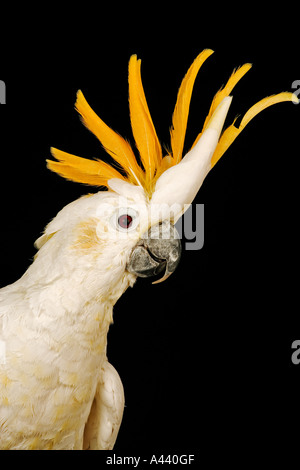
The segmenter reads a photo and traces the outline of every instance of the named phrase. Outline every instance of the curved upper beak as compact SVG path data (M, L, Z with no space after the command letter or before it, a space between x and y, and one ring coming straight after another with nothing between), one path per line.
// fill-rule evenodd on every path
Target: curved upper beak
M130 259L126 267L128 271L140 277L148 277L156 275L165 270L163 277L152 284L161 282L168 278L175 270L179 262L181 254L181 244L179 235L175 227L167 221L164 221L152 227L146 232L143 235L138 243L134 248L131 254Z

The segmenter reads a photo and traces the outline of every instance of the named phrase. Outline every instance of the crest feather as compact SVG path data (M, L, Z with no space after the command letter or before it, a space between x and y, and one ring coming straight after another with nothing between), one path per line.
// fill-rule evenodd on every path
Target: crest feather
M128 175L131 182L139 183L139 180L143 177L141 169L136 160L135 156L129 143L118 134L106 125L102 119L94 112L87 102L80 89L77 93L77 99L75 105L76 110L80 113L84 124L100 141L109 155L125 170Z
M149 110L143 88L141 77L141 59L138 60L136 55L132 55L129 62L128 76L129 88L129 104L131 124L133 134L141 159L145 172L145 182L148 187L155 175L157 168L160 166L162 158L162 151Z
M208 122L215 110L225 97L229 96L231 92L236 85L247 72L251 69L252 65L251 63L247 63L242 66L235 69L229 79L225 86L220 89L216 94L213 99L209 112L205 120L202 132L206 127Z
M172 119L171 138L172 155L174 159L173 164L177 164L181 160L183 149L187 125L190 103L193 88L196 77L200 68L207 58L214 52L210 49L206 49L200 53L191 65L182 82L178 92L177 99Z
M222 134L212 158L211 165L214 166L233 142L240 133L253 118L262 111L268 107L274 104L287 101L297 102L297 97L293 93L287 92L283 92L278 94L267 97L261 100L250 108L246 113L243 118L238 128L233 124L228 127Z
M47 160L47 167L61 176L69 180L81 183L98 186L107 186L107 181L112 178L125 179L116 169L104 162L82 158L62 151L55 148L51 148L51 152L54 158L58 159L58 163L51 160Z
M202 135L203 138L195 150L189 152L190 156L181 162L186 130L192 91L197 74L204 61L214 52L207 48L196 58L186 74L179 89L172 120L171 137L171 145L172 153L162 158L162 150L152 120L146 100L141 78L141 62L135 54L130 58L128 75L129 87L129 100L130 116L133 135L140 155L143 169L139 164L129 143L104 123L91 108L79 89L75 106L80 115L84 124L100 141L109 154L126 174L125 177L114 167L102 161L86 159L52 148L51 152L56 161L47 160L48 168L67 179L78 182L95 186L109 186L108 180L118 179L119 184L124 185L120 180L137 185L150 199L156 190L156 182L160 192L163 184L167 183L163 190L168 193L170 198L176 200L180 188L186 191L185 185L193 185L198 190L207 172L207 168L213 167L239 134L251 120L255 116L264 109L276 103L287 101L299 102L298 98L293 93L285 92L264 98L249 109L237 128L234 123L226 129L218 140L231 101L228 97L234 87L250 68L252 64L246 64L233 71L226 85L217 92L213 100L202 130L193 144L192 149L197 143ZM198 165L202 180L195 172L195 163L197 159ZM186 171L186 177L182 179L182 171L184 167ZM179 178L174 179L174 175L179 173ZM203 162L207 156L208 162Z
M225 97L229 96L231 92L235 86L244 75L249 71L252 66L253 65L249 63L247 63L242 66L234 70L228 81L225 86L220 89L216 94L213 99L209 112L205 120L202 130L198 135L192 146L192 149L196 145L207 125L211 117L219 105Z

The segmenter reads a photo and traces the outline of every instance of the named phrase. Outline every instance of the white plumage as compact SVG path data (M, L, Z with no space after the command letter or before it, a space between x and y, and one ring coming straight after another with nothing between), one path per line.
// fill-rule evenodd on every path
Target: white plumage
M124 271L131 247L136 241L120 238L110 242L97 236L101 233L97 224L97 209L102 202L111 202L111 212L117 210L118 196L107 193L99 193L89 197L84 197L66 206L49 225L44 235L36 243L41 247L34 262L17 282L0 290L0 336L6 347L5 363L0 366L0 448L30 448L81 449L83 444L83 435L94 397L105 395L102 389L104 371L110 371L109 381L116 383L119 390L120 381L116 373L108 366L106 356L107 331L112 320L112 306L128 286L134 284L135 276ZM112 436L107 436L107 430L101 442L105 447L110 449L124 409L120 390L113 406ZM104 231L112 214L108 213L105 222L102 217ZM109 406L105 400L103 407Z

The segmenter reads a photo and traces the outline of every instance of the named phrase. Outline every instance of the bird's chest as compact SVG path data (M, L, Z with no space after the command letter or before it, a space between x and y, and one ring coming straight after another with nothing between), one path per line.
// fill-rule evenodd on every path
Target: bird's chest
M32 340L24 342L15 330L16 337L7 343L7 362L2 374L5 386L1 391L6 406L3 412L6 418L8 443L14 442L13 448L48 449L64 449L81 448L85 423L88 418L101 372L101 365L106 356L107 333L111 317L103 315L100 309L92 318L88 318L86 322L56 322L56 332L52 326L41 330L37 333L36 325L28 325L28 335Z

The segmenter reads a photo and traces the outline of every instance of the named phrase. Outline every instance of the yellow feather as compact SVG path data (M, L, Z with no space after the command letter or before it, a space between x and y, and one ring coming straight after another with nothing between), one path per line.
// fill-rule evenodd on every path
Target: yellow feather
M56 173L66 179L75 182L96 186L107 186L107 179L99 176L95 177L88 174L84 173L65 164L56 162L47 159L47 168Z
M253 65L249 63L247 63L242 66L233 71L233 72L225 86L220 89L216 94L213 99L208 115L205 120L202 131L203 132L207 125L207 124L215 110L225 97L229 96L231 92L235 86L245 74L249 71L252 66Z
M281 102L290 101L297 103L297 97L293 93L289 92L281 92L281 93L267 97L261 100L250 108L245 115L240 124L239 129L242 130L251 120L254 117L263 110L270 106Z
M200 53L191 65L182 82L178 92L177 99L172 119L171 138L171 143L172 153L175 164L179 163L182 157L184 143L189 111L191 97L194 84L197 75L200 68L205 61L213 52L211 49L206 49Z
M198 56L190 67L181 84L178 93L172 120L171 139L172 154L162 158L162 151L151 117L146 100L141 79L141 62L135 55L130 58L129 65L129 104L132 129L135 140L145 171L141 168L136 159L130 144L105 124L96 114L88 104L80 90L78 92L75 106L87 128L96 135L106 150L127 174L126 178L112 166L102 161L85 159L53 148L50 150L58 162L47 160L48 168L66 178L77 182L99 186L107 186L107 181L112 178L119 178L144 187L150 198L158 177L171 166L178 164L182 156L192 91L197 74L202 64L214 52L208 48ZM285 101L299 102L298 98L291 93L285 92L263 99L250 108L240 123L239 127L234 126L235 121L222 134L211 161L211 167L216 163L251 119L264 109L273 104ZM233 72L224 88L220 89L215 96L202 130L192 146L196 144L214 112L223 99L229 95L234 87L250 68L252 64L245 64Z
M137 60L137 56L133 55L130 59L129 64L129 73L128 77L129 87L129 104L131 124L133 134L141 159L146 175L146 185L150 184L154 177L157 169L160 165L162 158L162 149L155 130L144 93L141 77L141 60Z
M116 169L102 161L91 160L79 157L51 147L51 154L60 162L55 162L47 159L47 167L65 178L77 182L99 186L107 186L107 180L113 178L125 179Z
M85 125L100 141L106 150L114 159L127 173L130 181L139 184L140 180L143 178L142 171L137 162L134 154L129 143L118 134L108 127L91 108L84 97L84 96L80 89L77 93L77 99L75 105L76 110L81 114L82 120Z
M286 101L290 101L297 102L297 97L293 93L287 92L283 92L278 94L267 97L261 100L250 108L245 115L242 120L238 128L234 124L234 123L225 130L220 139L216 149L213 155L211 163L212 168L222 156L235 139L245 127L255 116L268 107L274 104Z
M199 133L192 146L192 149L196 145L199 140L209 121L212 115L218 106L225 97L229 96L231 92L240 79L249 71L252 66L253 65L249 63L247 63L242 66L233 71L233 72L225 86L220 89L216 94L213 99L209 112L206 118L201 132Z

